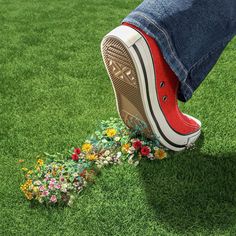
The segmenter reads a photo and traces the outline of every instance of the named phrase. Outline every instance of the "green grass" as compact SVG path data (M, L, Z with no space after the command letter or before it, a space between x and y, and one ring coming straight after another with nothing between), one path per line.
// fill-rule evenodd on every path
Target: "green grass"
M0 235L152 235L236 235L236 98L235 94L236 88L235 79L236 43L235 39L229 44L214 68L189 102L180 105L183 111L199 118L203 124L203 134L194 150L170 154L168 159L161 162L152 162L144 161L137 167L126 164L104 170L95 185L85 190L72 208L57 208L47 209L42 206L31 208L20 191L19 186L23 179L17 159L26 159L26 165L33 164L36 155L45 151L50 153L61 152L70 144L77 145L93 132L101 120L112 116L117 117L114 94L100 55L100 42L103 36L118 24L141 1L129 0L85 0L72 0L68 1L56 0L47 1L25 0L0 0L0 139L0 199L1 204L0 227Z

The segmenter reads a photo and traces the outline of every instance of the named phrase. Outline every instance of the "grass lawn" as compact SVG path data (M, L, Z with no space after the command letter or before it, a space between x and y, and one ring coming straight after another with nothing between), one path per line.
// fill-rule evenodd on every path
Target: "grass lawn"
M135 167L128 164L103 170L102 174L95 184L83 192L72 208L57 208L47 209L41 206L30 208L19 188L23 180L19 165L17 163L19 159L26 159L26 166L35 162L36 155L45 151L50 153L61 152L70 144L75 146L85 140L87 136L93 132L101 120L111 117L118 117L112 87L105 70L100 53L100 41L105 34L118 25L123 18L142 1L134 0L69 0L40 0L0 0L0 174L0 208L0 235L139 235L236 235L236 83L236 38L230 42L214 68L189 102L180 105L183 111L199 118L203 124L201 137L194 150L168 154L169 158L161 162L153 162L143 161L139 166Z

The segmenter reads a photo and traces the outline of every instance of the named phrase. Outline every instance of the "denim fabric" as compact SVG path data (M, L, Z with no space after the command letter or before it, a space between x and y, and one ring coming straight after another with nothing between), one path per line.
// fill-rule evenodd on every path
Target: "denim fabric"
M180 85L178 95L179 100L185 102L191 98L193 93L199 86L217 61L223 50L231 39L235 36L236 30L236 0L145 0L122 21L130 23L138 27L156 40L162 52L165 59L180 81Z

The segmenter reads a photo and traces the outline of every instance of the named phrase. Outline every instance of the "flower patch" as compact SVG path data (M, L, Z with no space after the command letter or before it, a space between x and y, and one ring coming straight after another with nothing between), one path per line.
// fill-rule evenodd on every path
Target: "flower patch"
M149 140L144 137L136 130L135 132L128 129L120 119L114 118L110 118L109 120L101 122L100 128L91 135L82 145L71 148L64 154L51 155L45 152L44 158L37 159L36 165L32 168L21 167L24 174L24 182L20 188L26 198L31 201L35 201L47 205L66 205L71 206L78 195L87 185L94 183L102 168L106 166L115 165L119 165L126 161L131 164L138 165L141 159L156 160L161 160L167 157L166 151L157 140ZM18 163L24 163L24 160L20 159Z

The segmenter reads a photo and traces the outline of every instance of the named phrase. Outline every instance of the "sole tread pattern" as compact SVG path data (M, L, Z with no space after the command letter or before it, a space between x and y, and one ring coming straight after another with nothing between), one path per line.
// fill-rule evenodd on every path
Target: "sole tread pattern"
M134 130L140 129L147 137L152 138L153 134L144 110L140 89L136 71L135 66L132 59L130 54L124 45L117 38L109 37L104 40L102 47L102 52L104 59L105 64L112 82L115 91L118 108L120 115L126 126Z

